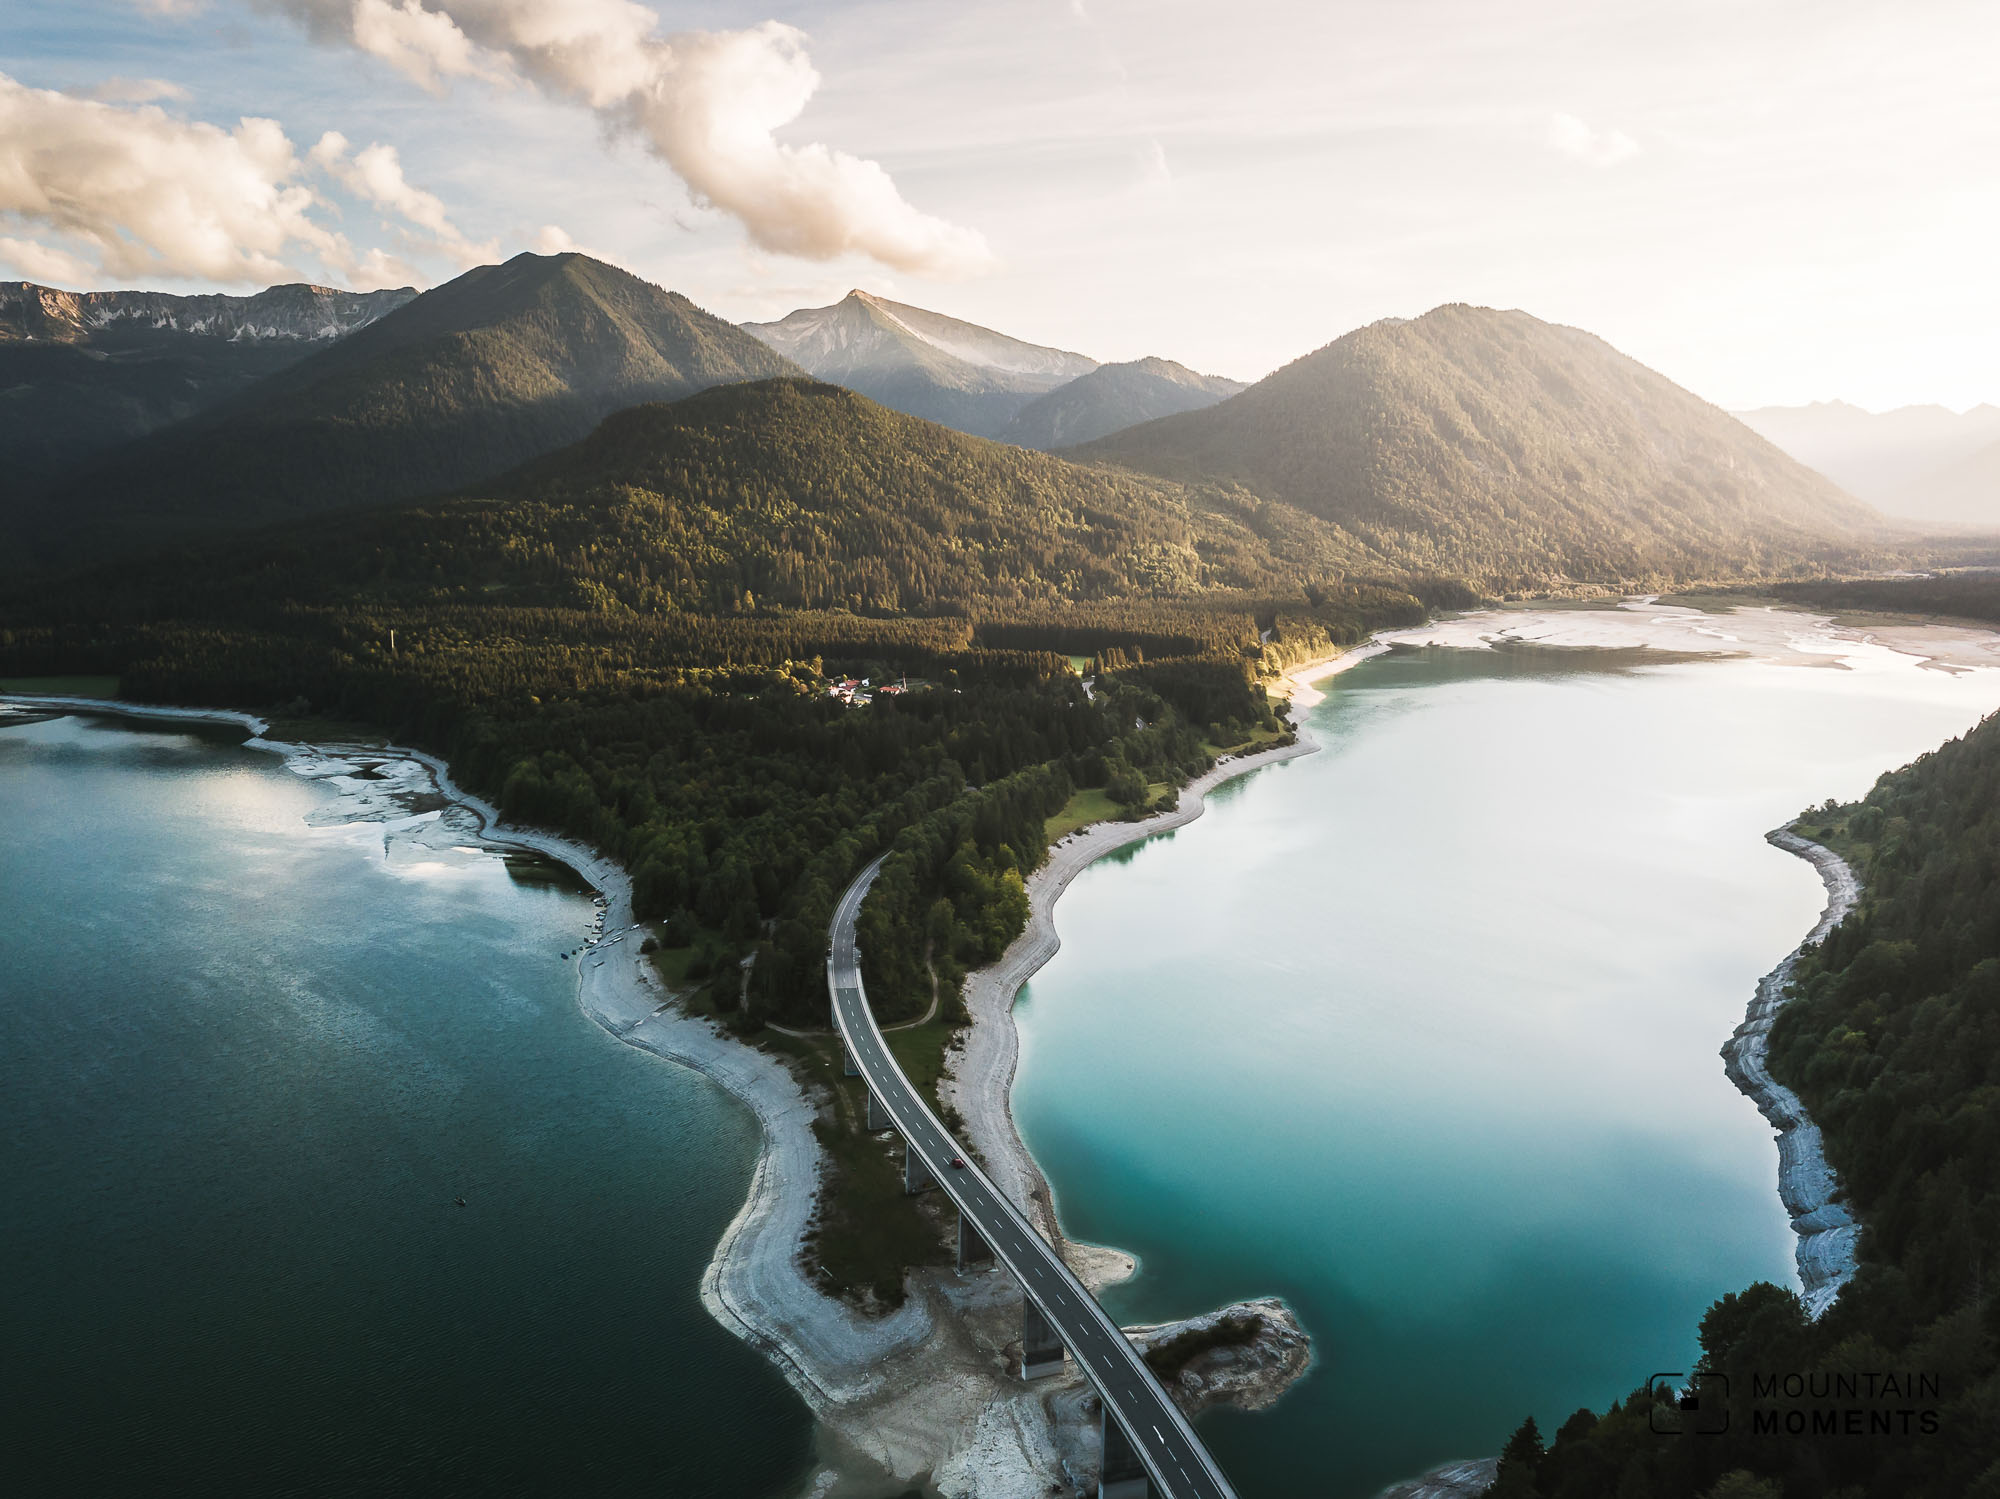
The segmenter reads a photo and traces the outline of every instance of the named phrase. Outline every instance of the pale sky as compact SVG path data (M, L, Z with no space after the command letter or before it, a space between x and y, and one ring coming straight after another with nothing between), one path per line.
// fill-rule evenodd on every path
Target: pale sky
M427 285L526 248L583 247L739 321L832 301L854 285L1105 360L1161 354L1206 371L1251 380L1363 323L1459 300L1515 308L1588 329L1720 405L2000 401L2000 4L1907 0L1678 0L1674 4L1389 0L1368 4L1074 0L757 4L621 0L9 0L0 16L0 273L69 286L246 291L275 280Z

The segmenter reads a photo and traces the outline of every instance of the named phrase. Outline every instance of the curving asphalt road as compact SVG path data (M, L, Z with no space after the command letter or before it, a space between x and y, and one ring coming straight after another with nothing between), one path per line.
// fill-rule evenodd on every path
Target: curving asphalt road
M878 858L845 890L831 923L828 977L836 1023L865 1080L893 1118L900 1133L1056 1331L1132 1441L1161 1499L1234 1499L1234 1493L1216 1463L1133 1346L1055 1252L952 1139L894 1062L868 1005L860 971L854 928L860 907L881 867ZM949 1165L955 1157L967 1161L960 1169Z

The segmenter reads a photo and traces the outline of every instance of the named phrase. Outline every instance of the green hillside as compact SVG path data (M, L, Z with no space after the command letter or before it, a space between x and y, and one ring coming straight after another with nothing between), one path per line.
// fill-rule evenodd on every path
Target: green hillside
M300 514L368 505L444 490L494 475L582 437L609 413L648 400L672 399L721 383L796 373L795 367L747 335L674 294L581 255L527 256L468 272L196 419L134 442L67 484L33 535L39 552L50 561L77 561L99 547L130 551L187 533L252 526Z
M1644 588L1679 580L1777 575L1855 559L1867 546L1875 514L1726 415L1589 334L1515 313L1452 304L1410 321L1384 321L1356 331L1216 406L1155 421L1081 447L1072 454L1184 480L1228 480L1332 522L1377 556L1407 569L1458 576L1495 591L1560 590L1579 583Z
M188 553L166 579L149 563L124 569L134 595L227 585L291 603L454 601L653 614L842 609L879 614L973 609L1007 613L1084 600L1197 596L1215 590L1275 589L1295 594L1305 572L1335 567L1338 549L1309 518L1152 479L1097 470L952 432L829 384L783 379L717 388L672 404L643 405L614 415L583 441L452 498L314 518Z
M416 297L413 288L358 293L301 284L279 285L248 296L168 294L142 291L72 292L27 282L0 282L0 474L0 539L18 534L26 517L43 503L48 486L135 438L206 411L264 378L319 351ZM28 561L18 547L0 547L0 570Z

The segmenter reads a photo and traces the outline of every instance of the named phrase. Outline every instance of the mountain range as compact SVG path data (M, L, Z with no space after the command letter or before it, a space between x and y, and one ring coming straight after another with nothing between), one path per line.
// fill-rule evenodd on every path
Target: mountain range
M1449 579L1485 592L1563 592L1806 573L1876 547L1877 516L1730 417L1587 334L1517 313L1455 305L1357 330L1246 389L1159 358L1109 366L864 293L745 331L629 274L572 253L518 256L406 300L189 418L144 435L62 479L49 497L12 493L0 520L46 566L336 511L380 539L398 527L381 506L455 493L484 505L481 534L567 559L591 555L590 535L644 539L619 597L628 608L741 608L743 598L790 606L895 610L1291 586L1317 579ZM219 343L297 342L328 309L307 298L288 324L273 314L289 288L213 309L138 304L116 319L96 297L36 302L49 329L135 328L233 317ZM1119 558L1081 542L1076 526L1098 527ZM962 431L974 418L1007 436L999 445ZM332 306L356 318L391 299ZM451 578L433 537L425 554ZM944 407L952 422L908 412Z
M2000 406L1980 405L1959 414L1939 405L1908 406L1876 414L1842 401L1828 401L1797 407L1770 407L1736 413L1739 419L1794 457L1890 514L1933 523L2000 526Z
M142 291L76 293L25 282L0 282L0 463L16 492L37 490L57 476L136 437L194 416L256 382L336 342L417 297L413 288L357 293L301 284L276 286L250 296L184 296Z
M299 514L411 498L489 477L586 435L604 417L635 404L683 396L719 383L801 373L758 341L678 295L579 254L522 255L500 265L478 268L423 294L189 420L141 438L65 480L29 535L40 556L61 560L108 544L125 550L171 536L259 524Z

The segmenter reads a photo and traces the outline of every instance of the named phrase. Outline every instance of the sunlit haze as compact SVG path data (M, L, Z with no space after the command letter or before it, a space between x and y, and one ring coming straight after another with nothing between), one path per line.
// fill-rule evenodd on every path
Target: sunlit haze
M0 274L82 288L245 289L292 278L355 286L429 284L524 249L586 248L740 321L833 301L854 285L1103 360L1163 354L1204 371L1251 380L1361 324L1457 300L1520 309L1590 330L1716 403L1733 408L1840 398L1868 407L2000 401L2000 293L1992 273L2000 150L2000 8L1986 3L1677 0L1672 4L1201 4L1026 0L981 5L471 0L15 0L0 37Z

